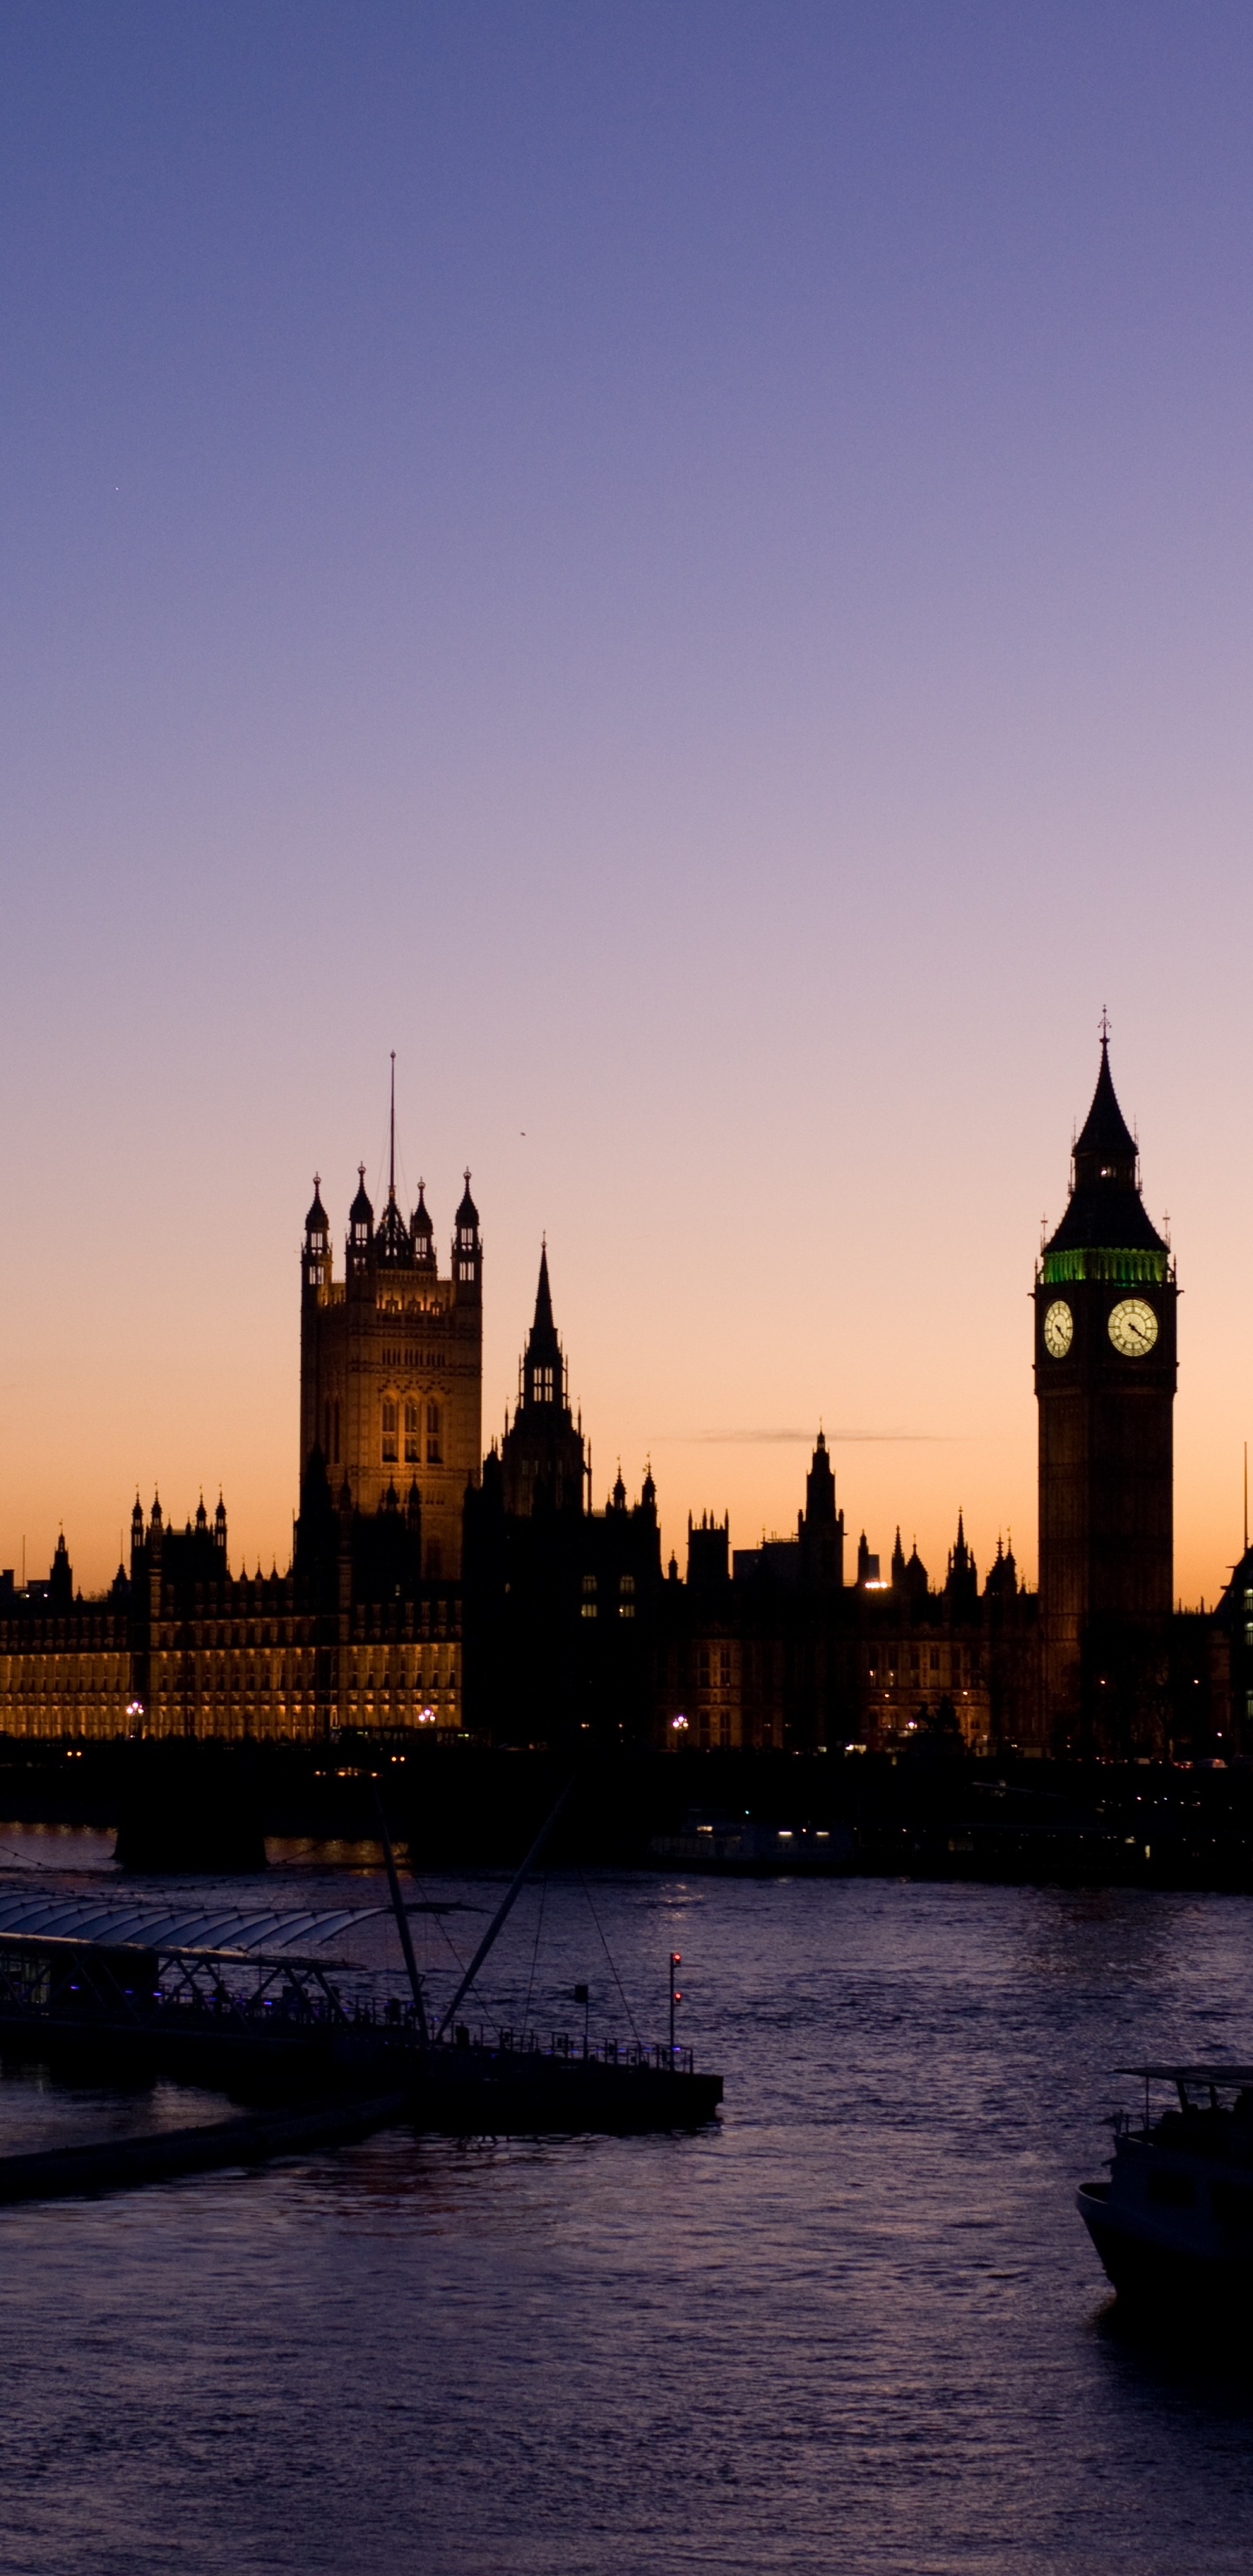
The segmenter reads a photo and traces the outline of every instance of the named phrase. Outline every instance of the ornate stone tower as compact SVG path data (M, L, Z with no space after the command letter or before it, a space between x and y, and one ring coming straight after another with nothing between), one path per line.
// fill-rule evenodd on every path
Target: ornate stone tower
M1137 1147L1119 1108L1110 1073L1107 1024L1102 1021L1101 1064L1091 1109L1073 1149L1071 1191L1064 1217L1042 1250L1035 1283L1035 1380L1038 1403L1040 1615L1045 1729L1055 1744L1111 1753L1151 1751L1160 1743L1162 1666L1173 1595L1173 1404L1177 1380L1175 1268L1168 1246L1147 1215L1141 1196Z
M835 1481L823 1431L820 1427L806 1483L806 1506L798 1517L799 1562L802 1580L808 1590L839 1593L843 1587L844 1512L837 1511Z
M302 1254L300 1467L302 1484L315 1447L321 1450L333 1496L347 1484L351 1501L362 1512L378 1510L391 1495L404 1505L418 1488L427 1575L453 1577L460 1574L463 1497L467 1483L478 1483L481 1465L482 1245L467 1172L455 1223L450 1277L441 1279L422 1182L413 1218L406 1220L395 1198L394 1070L388 1199L378 1228L360 1166L358 1191L350 1207L344 1280L334 1280L329 1225L316 1177Z
M509 1513L531 1515L538 1506L581 1513L584 1507L584 1485L589 1473L581 1427L572 1417L568 1394L568 1370L554 1323L545 1245L542 1249L534 1319L520 1367L519 1396L512 1423L506 1427L501 1453L504 1505Z

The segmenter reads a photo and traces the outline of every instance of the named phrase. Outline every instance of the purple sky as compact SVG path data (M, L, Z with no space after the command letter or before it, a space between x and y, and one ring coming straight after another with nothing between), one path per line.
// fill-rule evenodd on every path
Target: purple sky
M1248 1054L1253 157L1253 18L1244 7L699 5L71 5L0 7L2 1106L0 1562L46 1563L62 1516L81 1578L106 1577L137 1478L180 1516L225 1484L235 1554L283 1553L294 1495L298 1232L316 1164L339 1238L359 1156L378 1174L394 1045L405 1169L446 1239L467 1161L487 1238L487 1421L511 1394L545 1226L556 1303L603 1490L653 1457L669 1545L692 1508L729 1506L738 1542L794 1520L811 1429L825 1419L850 1524L886 1550L897 1518L937 1572L961 1503L981 1563L1004 1525L1035 1567L1030 1288L1041 1213L1060 1215L1072 1123L1088 1106L1106 1000L1119 1096L1139 1126L1150 1210L1170 1213L1183 1286L1177 1499L1179 1589L1211 1598L1240 1539L1240 1448L1250 1423Z

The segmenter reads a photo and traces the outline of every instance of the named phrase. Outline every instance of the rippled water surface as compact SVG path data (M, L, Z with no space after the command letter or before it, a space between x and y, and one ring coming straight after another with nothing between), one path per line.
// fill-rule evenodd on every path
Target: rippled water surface
M627 2029L601 1930L638 2023L661 2034L669 1949L683 1952L683 2034L727 2079L721 2122L697 2137L459 2145L392 2133L337 2155L86 2202L0 2211L0 2526L5 2570L112 2576L112 2571L493 2571L589 2570L1102 2571L1218 2576L1253 2560L1253 2376L1120 2330L1073 2206L1073 2187L1107 2152L1101 2118L1134 2092L1111 2069L1150 2050L1253 2054L1253 1912L1239 1900L848 1882L595 1880L556 1880L521 1901L488 1997L504 2019L573 2026L572 1981L592 1981L592 2028ZM173 2090L103 2101L9 2070L0 2086L0 2147L217 2113L219 2103ZM500 1884L457 1879L423 1891L460 1911L417 1919L436 1983L472 1948ZM375 1902L378 1882L286 1858L264 1881L266 1900ZM15 1856L49 1868L104 1854L4 1832Z

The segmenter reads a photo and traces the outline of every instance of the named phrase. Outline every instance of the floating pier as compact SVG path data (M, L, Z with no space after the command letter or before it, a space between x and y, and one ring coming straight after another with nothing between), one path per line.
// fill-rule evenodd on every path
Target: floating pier
M326 1948L373 1907L327 1913L130 1901L11 1887L0 1897L0 2056L44 2063L79 2082L174 2080L257 2106L248 2116L135 2138L0 2158L0 2203L122 2187L341 2143L393 2123L436 2134L489 2136L660 2131L699 2126L713 2117L722 2098L722 2077L696 2069L688 2049L470 2026L455 2017L489 1943L485 1941L436 2028L431 2029L392 1869L412 1992L344 1995L339 1979L366 1973Z

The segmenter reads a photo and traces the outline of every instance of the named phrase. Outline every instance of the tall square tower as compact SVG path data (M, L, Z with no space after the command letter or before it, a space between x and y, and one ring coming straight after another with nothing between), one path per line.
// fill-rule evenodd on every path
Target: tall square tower
M300 1446L301 1486L316 1448L321 1454L333 1496L346 1485L359 1512L377 1511L392 1493L403 1507L418 1489L425 1571L432 1578L460 1576L465 1486L479 1483L482 1453L482 1242L468 1173L455 1221L449 1274L440 1276L432 1224L420 1182L417 1207L407 1220L396 1201L394 1119L387 1203L378 1226L359 1166L359 1187L349 1212L343 1279L334 1278L329 1223L315 1175L315 1195L306 1220L302 1258Z
M1153 1225L1141 1199L1137 1148L1115 1096L1103 1023L1101 1064L1092 1105L1073 1149L1072 1186L1066 1213L1041 1253L1035 1284L1035 1376L1039 1421L1039 1599L1046 1722L1056 1743L1111 1753L1156 1750L1167 1626L1173 1601L1173 1408L1177 1378L1177 1280L1169 1247Z

